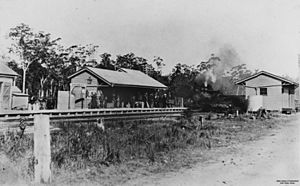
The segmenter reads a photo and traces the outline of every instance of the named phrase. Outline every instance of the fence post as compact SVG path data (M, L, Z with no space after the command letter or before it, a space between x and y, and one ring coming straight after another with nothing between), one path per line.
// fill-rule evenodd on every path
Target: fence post
M34 114L34 152L35 164L34 168L35 180L36 183L50 183L51 181L51 172L50 167L51 159L50 138L50 124L49 115L36 114L35 116Z

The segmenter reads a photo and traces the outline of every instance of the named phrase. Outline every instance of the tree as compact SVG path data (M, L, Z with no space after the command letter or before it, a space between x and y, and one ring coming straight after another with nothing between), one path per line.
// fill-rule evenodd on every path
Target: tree
M35 61L31 63L31 64L28 68L28 72L29 72L26 76L26 86L28 90L28 93L30 96L39 97L43 94L43 88L44 90L45 86L43 86L43 79L49 74L46 68L43 67L40 62Z
M64 60L66 63L68 71L68 75L70 75L76 72L77 70L86 66L96 66L95 61L89 58L96 52L96 51L99 46L97 45L96 45L89 44L84 46L80 45L74 45L67 48L62 52L62 55L64 55ZM94 63L89 63L92 62Z
M45 34L44 32L39 32L35 33L28 25L22 23L21 25L15 27L10 29L9 37L14 41L8 51L17 55L21 59L20 64L22 68L23 72L23 76L22 89L23 93L25 92L26 80L26 73L28 70L30 65L34 62L43 63L48 64L52 54L54 53L52 48L56 46L60 38L52 40L49 33Z
M152 65L147 63L147 59L146 59L142 57L135 56L135 54L133 53L128 53L130 54L121 55L117 55L116 64L117 67L120 68L125 68L137 70L141 71L147 74L152 74L154 69Z
M11 49L10 47L10 52L12 52L18 55L21 59L21 66L23 70L23 79L22 92L25 93L25 87L26 73L30 64L31 64L31 48L27 45L31 44L29 42L30 39L31 41L34 36L34 35L29 26L24 24L21 24L21 25L11 29L11 33L10 31L9 36L10 37L14 40L15 40L15 43L13 43Z
M168 77L170 77L170 81L169 90L171 94L179 97L183 97L186 99L192 98L195 93L196 89L195 82L196 82L196 78L200 72L199 70L192 65L188 65L179 63L178 62L172 70L172 74Z
M84 46L76 45L66 48L58 43L61 38L52 39L50 33L45 33L41 31L35 32L25 23L10 29L9 37L14 41L9 49L9 52L17 55L20 59L19 63L22 68L23 77L22 88L24 93L27 85L30 96L45 97L51 97L54 101L58 90L65 90L68 88L69 84L68 76L74 73L79 68L86 66L94 66L95 60L90 58L97 50L98 46L90 44Z
M235 94L239 94L239 92L243 91L239 86L234 83L237 81L243 79L252 75L255 73L259 72L258 71L257 69L253 71L249 70L246 65L247 64L241 64L239 65L234 66L229 70L225 71L222 77L222 79L218 79L215 85L215 88L221 89L223 93L224 91L224 94L234 95Z
M162 73L162 69L164 65L165 67L165 63L164 63L162 58L157 56L154 56L153 63L155 63L155 64L157 68L157 70L161 76Z
M249 76L258 71L259 70L255 70L255 72L250 71L252 70L247 69L246 64L240 64L242 65L238 65L233 67L228 71L225 72L224 76L229 76L231 80L232 81L234 82L245 78Z
M121 55L117 55L116 62L116 66L120 68L122 67L123 68L134 69L135 65L136 67L136 63L135 54L133 53L127 53L129 54Z
M115 60L114 62L111 58L111 54L107 53L104 53L100 55L101 59L100 64L99 64L95 67L99 68L103 68L106 69L115 70Z

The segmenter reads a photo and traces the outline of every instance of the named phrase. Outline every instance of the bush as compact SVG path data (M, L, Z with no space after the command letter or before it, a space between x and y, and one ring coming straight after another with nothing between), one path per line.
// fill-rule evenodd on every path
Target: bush
M147 159L151 162L154 162L161 155L178 148L185 148L198 142L204 137L200 135L202 131L195 126L188 126L186 121L172 122L156 122L149 120L142 121L114 122L106 126L111 126L103 131L103 130L94 124L60 124L61 131L58 132L52 135L52 160L55 165L59 167L72 167L77 168L82 165L75 165L74 162L83 162L83 164L87 165L91 163L101 165L108 165L122 162L134 159Z
M7 131L3 134L0 134L0 152L3 152L5 156L9 158L13 164L20 167L19 172L19 174L23 176L24 178L33 179L34 172L34 168L33 143L33 135L31 134L21 135L21 133L18 133L14 131Z
M25 155L26 151L34 149L33 148L33 135L22 135L13 131L7 131L2 135L0 135L0 151L2 151L3 152L13 160L17 160L24 157L24 153Z
M212 132L203 128L199 128L196 123L193 123L185 119L179 121L171 120L117 121L106 122L105 131L95 123L81 123L63 122L56 125L60 129L51 132L51 168L54 174L59 173L62 169L73 170L85 169L89 167L94 167L101 168L115 164L124 163L133 160L153 162L163 162L167 158L175 151L193 146L197 146L207 148L211 147L210 137ZM22 175L29 181L33 179L34 171L33 140L33 134L28 134L21 136L15 132L8 132L4 135L0 136L0 150L14 163L21 166L20 170Z

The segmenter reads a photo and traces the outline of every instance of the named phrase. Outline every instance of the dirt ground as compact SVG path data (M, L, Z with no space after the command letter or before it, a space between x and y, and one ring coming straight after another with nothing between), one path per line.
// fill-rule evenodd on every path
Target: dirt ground
M242 186L254 186L293 185L300 185L300 114L295 115L290 117L297 117L293 121L281 124L275 129L269 130L265 136L256 141L250 141L223 149L216 149L211 152L215 157L203 164L203 163L196 165L191 169L184 169L174 173L161 174L155 175L151 177L138 179L127 183L127 185L169 185L175 186L194 185L217 186L221 185Z

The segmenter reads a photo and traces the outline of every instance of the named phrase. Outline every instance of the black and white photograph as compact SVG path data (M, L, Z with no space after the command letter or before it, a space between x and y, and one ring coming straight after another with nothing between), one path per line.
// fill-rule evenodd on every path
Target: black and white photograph
M7 186L124 186L267 186L300 185L300 0L294 0L121 0L0 0L0 185Z

